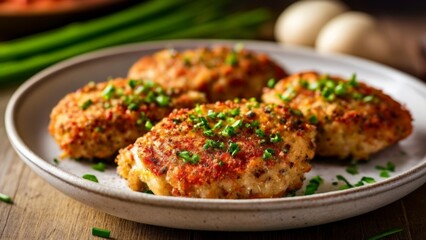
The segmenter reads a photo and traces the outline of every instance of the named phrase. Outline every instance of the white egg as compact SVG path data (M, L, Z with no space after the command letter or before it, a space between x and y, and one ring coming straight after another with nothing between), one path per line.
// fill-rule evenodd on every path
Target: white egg
M325 25L319 34L316 43L316 49L320 52L337 52L349 54L373 60L392 65L397 65L393 56L395 54L395 50L387 39L385 34L378 28L374 18L367 14L359 12L347 12L334 18Z
M336 16L346 11L346 6L342 3L338 1L316 0L306 0L304 1L299 1L291 5L283 11L283 12L279 17L276 22L274 31L276 40L283 43L301 45L314 46L318 34L323 26L330 20Z

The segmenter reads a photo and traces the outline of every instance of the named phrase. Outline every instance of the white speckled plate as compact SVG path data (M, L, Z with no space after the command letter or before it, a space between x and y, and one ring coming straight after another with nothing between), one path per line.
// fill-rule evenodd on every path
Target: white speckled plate
M75 90L90 81L104 81L110 76L125 76L130 65L142 56L167 47L173 47L179 49L192 48L214 44L236 44L232 41L183 40L138 44L119 47L88 54L58 64L38 74L21 86L12 97L8 105L5 116L7 134L17 153L36 173L62 192L83 203L115 216L147 224L188 229L221 230L246 230L250 231L284 229L316 225L351 217L373 210L397 200L424 184L426 180L426 112L426 86L414 78L400 72L375 63L347 56L331 55L320 55L310 50L295 48L284 48L273 43L248 41L243 43L246 48L269 54L291 72L306 70L315 70L349 77L353 72L357 73L359 79L379 88L406 105L414 117L414 132L409 138L372 157L370 162L359 166L359 174L353 175L346 173L344 164L327 161L317 161L313 163L313 169L307 176L308 180L314 176L320 175L324 181L316 195L302 196L303 189L294 197L271 199L240 200L196 199L176 197L164 197L135 192L128 189L124 181L115 174L115 167L110 165L105 173L93 171L88 163L66 160L57 165L52 160L59 155L60 150L48 133L47 128L51 109L65 94ZM342 175L354 184L364 176L373 177L377 182L359 187L343 190L332 184L336 179L336 175ZM396 165L395 172L391 172L389 178L381 178L375 165L386 165L388 161ZM96 183L80 178L85 173L95 174L100 182Z

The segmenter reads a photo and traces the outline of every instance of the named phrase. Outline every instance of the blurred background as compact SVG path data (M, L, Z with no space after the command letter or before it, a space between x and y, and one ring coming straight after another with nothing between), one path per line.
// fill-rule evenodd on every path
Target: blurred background
M74 22L87 20L106 15L143 2L134 0L75 0L77 6L58 7L60 1L56 0L0 0L0 40L8 40L24 36L46 30L62 26ZM375 15L394 17L396 18L401 17L416 18L414 17L426 18L426 1L420 0L376 0L372 1L342 0L351 10L358 11L363 11ZM296 0L245 0L243 1L231 1L235 9L248 9L258 7L267 7L275 19L277 16ZM38 1L41 6L36 6ZM86 2L94 2L88 4Z
M0 83L18 82L26 79L36 72L58 61L86 52L102 48L126 43L177 38L209 38L250 39L276 41L281 43L315 48L320 51L335 51L371 59L400 69L421 78L425 78L426 66L422 52L423 45L426 45L426 1L416 0L407 1L397 0L383 0L367 1L345 0L339 1L337 5L344 6L344 12L356 11L368 14L359 18L347 20L345 31L330 30L333 39L337 37L343 40L336 40L325 37L320 41L320 34L315 35L316 42L311 44L280 38L279 34L298 36L299 33L304 39L307 31L312 33L312 22L317 17L342 15L343 11L332 14L334 8L318 7L300 7L296 12L295 5L302 1L278 0L255 0L235 1L217 0L191 1L179 0L177 5L165 3L175 1L157 0L136 1L126 0L0 0ZM367 40L357 40L359 47L347 46L354 36L343 39L346 32L363 36L375 35L374 39ZM293 30L288 30L290 19L301 22L293 26ZM283 24L277 30L277 22L287 14ZM374 49L371 45L384 46L382 50ZM136 14L130 9L139 9L141 16ZM375 24L375 30L365 30ZM342 42L346 45L341 48L336 47ZM317 29L325 29L325 22ZM287 16L292 7L292 17ZM86 35L74 33L87 31ZM51 49L46 46L53 42ZM70 39L68 43L60 39ZM73 48L65 53L65 49ZM166 16L170 16L168 23ZM64 44L55 44L62 41Z

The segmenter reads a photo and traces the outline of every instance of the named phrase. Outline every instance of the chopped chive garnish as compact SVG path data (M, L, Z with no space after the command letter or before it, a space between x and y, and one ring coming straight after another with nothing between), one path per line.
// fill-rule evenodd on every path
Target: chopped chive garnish
M326 81L325 82L325 87L329 89L334 89L336 87L336 83L332 80L330 79Z
M380 177L385 178L389 178L390 177L389 172L384 170L385 171L381 171L380 173Z
M283 140L281 136L279 135L281 134L274 134L270 137L270 141L273 143L277 143L282 141Z
M374 178L369 177L365 177L365 176L361 178L361 181L368 183L375 183L376 182Z
M93 103L91 99L86 100L81 106L81 109L84 110L85 110Z
M113 95L115 91L115 87L112 85L108 85L102 92L102 96L106 99L108 100L112 98L112 94Z
M153 126L152 122L148 119L145 124L145 128L148 130L151 130Z
M387 166L386 166L388 171L394 172L395 170L395 165L391 162L387 162Z
M220 120L213 126L213 130L215 130L221 128L223 126L223 122L224 121Z
M255 131L256 135L262 138L266 137L265 136L265 134L263 130L257 128L256 130L255 128Z
M225 144L223 142L211 140L212 139L207 139L203 147L204 149L215 148L221 149L225 148Z
M319 88L319 84L316 82L311 82L313 83L309 83L308 89L313 91L318 89Z
M234 122L231 126L235 128L238 128L242 126L242 120L238 120Z
M82 176L84 177L83 178L87 180L94 181L92 182L97 182L98 184L98 180L96 176L91 174L86 174Z
M182 151L177 155L181 158L182 158L185 163L195 164L199 162L200 158L198 154L193 154L188 151Z
M210 137L214 136L214 134L213 130L209 129L205 130L203 132L204 135Z
M346 92L346 85L342 82L341 82L334 88L334 92L335 94L340 96L345 94Z
M165 93L164 89L160 87L157 87L154 89L155 93L160 94L165 94Z
M153 103L155 100L155 94L152 92L148 92L144 99L145 102L148 103Z
M234 156L238 153L240 149L237 143L231 142L229 144L229 148L228 152L231 153L232 156Z
M323 181L323 180L320 176L316 176L312 178L307 185L305 190L304 195L311 195L315 193L318 189L320 185Z
M282 101L287 102L288 102L293 99L296 95L296 93L292 87L289 87L283 94L279 95L279 97Z
M378 170L384 170L394 172L395 170L395 165L391 162L387 162L386 166L382 166L378 165L374 167Z
M364 96L360 93L357 92L353 93L352 97L356 100L361 100L363 97Z
M207 116L212 119L215 119L217 115L217 113L212 110L208 110Z
M380 170L380 177L385 178L389 178L390 176L389 172L394 172L395 170L395 165L391 162L387 162L386 166L382 166L378 165L374 167L378 170Z
M128 82L128 84L132 89L136 87L137 83L137 81L135 80L130 79Z
M222 120L226 118L226 117L225 113L221 112L217 114L217 118L222 119Z
M115 90L117 95L122 96L124 95L124 89L122 88L118 88Z
M134 89L134 93L137 95L139 95L143 93L145 93L150 89L148 89L144 86L138 85L140 86L138 86Z
M13 204L13 201L11 197L7 195L0 193L0 201L10 204Z
M256 120L251 122L251 126L252 128L256 128L260 126L260 122Z
M272 149L268 148L266 149L265 149L263 154L262 157L264 160L270 159L275 153L276 152Z
M375 183L375 179L370 177L365 177L365 176L361 178L361 180L357 182L354 186L356 187L363 186L364 184L364 182L369 184L371 183Z
M56 165L60 163L58 159L56 158L54 158L53 161Z
M156 97L156 101L159 106L164 107L168 106L170 101L170 98L168 96L164 95L160 95Z
M93 227L92 230L92 235L95 236L105 238L110 238L110 235L111 231L106 229L104 229Z
M385 231L374 236L368 238L368 240L376 240L383 239L383 238L400 232L404 230L400 228L392 228L392 229Z
M194 118L194 122L197 122L194 127L197 128L204 128L205 130L210 129L210 127L206 118L202 117L198 117L200 118Z
M352 175L354 175L358 174L358 169L356 165L351 165L346 168L346 172Z
M96 164L92 165L92 169L99 171L104 172L106 168L106 164L103 162L99 162Z
M206 141L204 145L203 146L204 149L207 149L211 147L213 148L213 145L215 141L210 139L206 139Z
M349 85L353 87L357 87L359 85L357 81L357 78L356 73L353 73L348 83L349 83Z
M235 128L231 126L227 125L221 132L220 134L223 136L227 137L231 136L235 134Z
M229 112L232 117L238 116L240 113L240 109L239 108L235 108L235 109L230 110L230 112Z
M346 184L340 187L341 190L349 188L351 188L354 186L350 183L349 182L349 181L341 175L337 175L336 178L340 181L342 181Z
M237 54L234 52L230 52L232 53L228 54L225 60L225 63L231 66L236 66L238 62Z
M136 125L140 125L146 121L147 119L146 114L143 112L141 112L141 114L140 118L136 120Z
M275 86L276 82L277 81L273 78L272 78L268 80L267 85L268 88L273 88Z
M134 111L138 110L139 107L138 104L134 103L131 103L128 105L128 109Z
M305 80L299 80L300 85L304 88L307 89L309 88L309 82Z
M363 97L362 101L366 103L372 102L374 100L374 96L370 95Z
M313 124L317 124L318 123L318 119L316 115L311 115L309 118L309 122Z
M333 92L332 88L326 88L328 87L324 88L321 92L321 96L322 96L327 99L331 97L330 96L334 95L334 90Z

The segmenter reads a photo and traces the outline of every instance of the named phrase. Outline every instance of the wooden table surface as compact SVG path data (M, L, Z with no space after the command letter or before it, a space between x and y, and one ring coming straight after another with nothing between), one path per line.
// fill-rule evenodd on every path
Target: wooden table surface
M391 204L366 214L340 221L323 225L299 229L265 232L215 232L172 229L142 224L121 219L104 213L86 206L61 193L32 172L18 157L12 148L7 138L3 121L5 108L9 98L17 86L0 88L0 192L12 196L15 204L7 204L0 201L0 239L93 239L91 232L92 227L98 227L111 230L111 237L115 239L266 239L365 239L378 233L396 227L404 230L386 239L426 239L426 184L407 196ZM413 58L418 58L414 43L421 34L426 34L426 18L419 19L405 18L394 18L380 17L379 22L393 37L393 41L397 41L411 51ZM416 70L421 68L420 62L416 62Z

